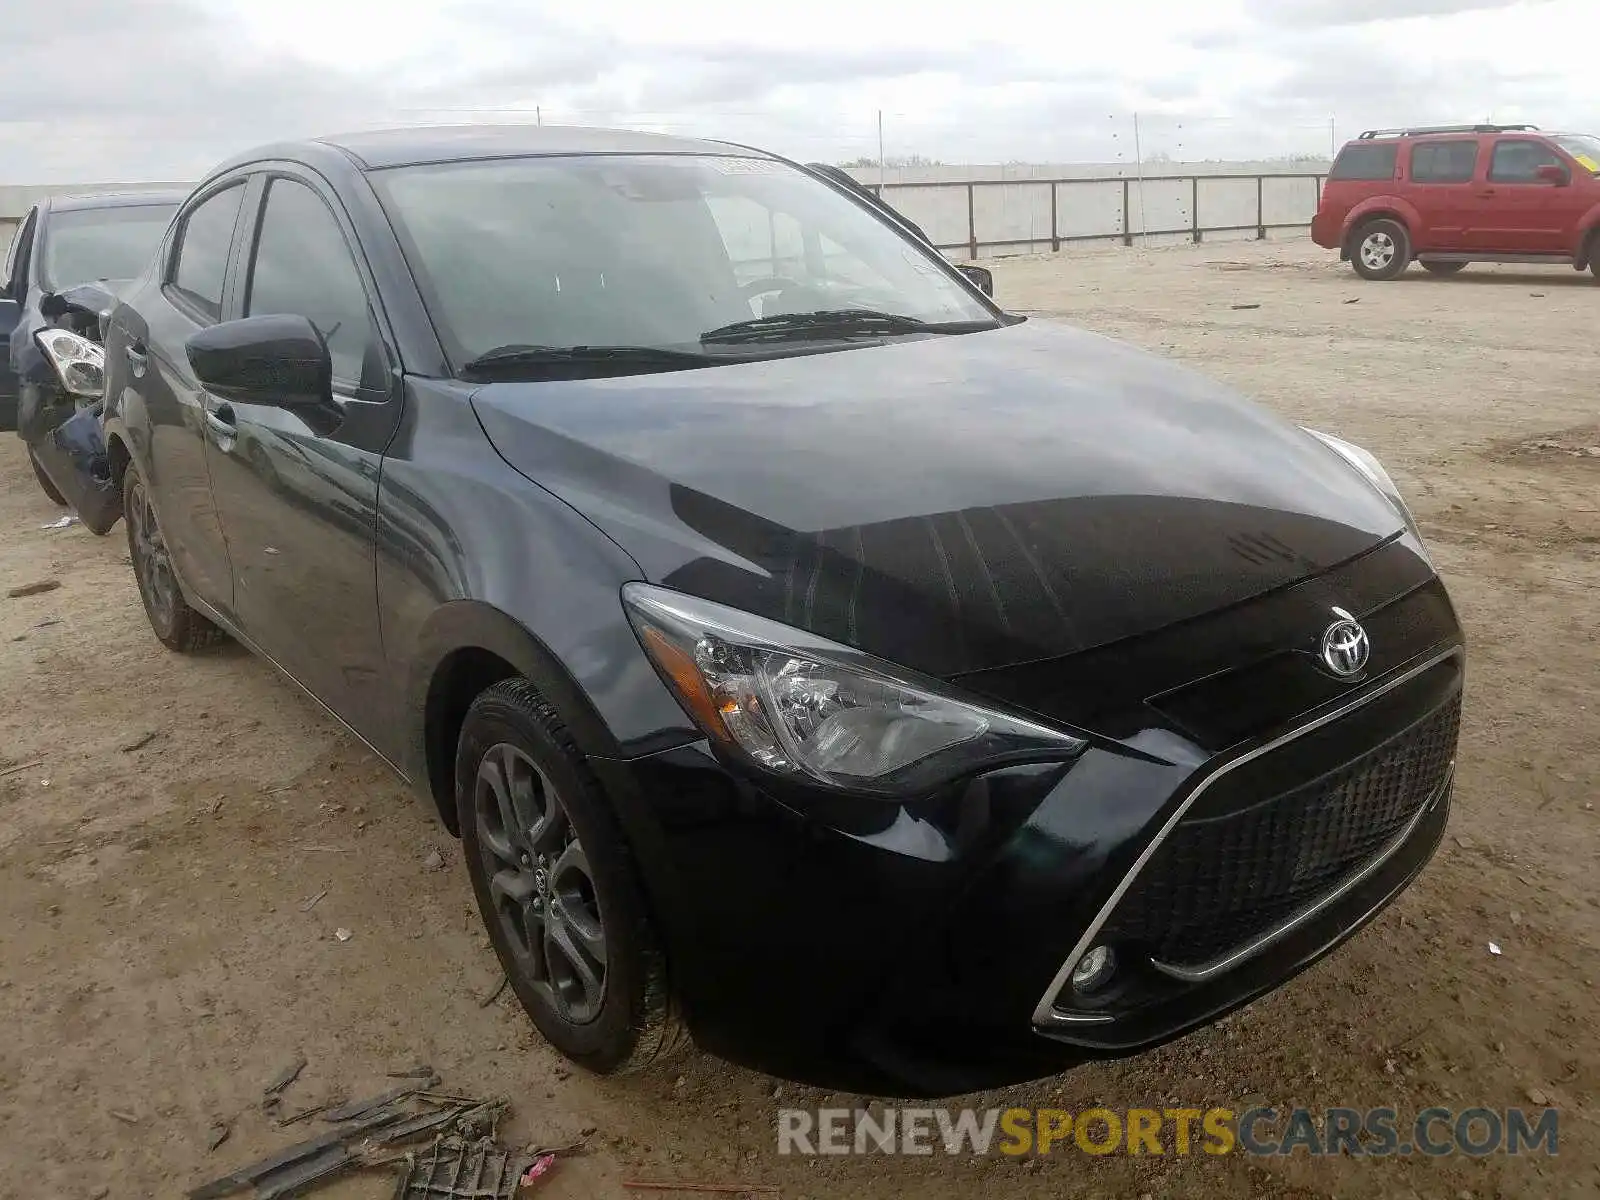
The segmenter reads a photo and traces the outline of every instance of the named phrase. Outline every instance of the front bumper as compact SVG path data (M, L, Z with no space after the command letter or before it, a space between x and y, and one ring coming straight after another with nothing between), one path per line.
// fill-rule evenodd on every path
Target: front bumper
M1084 1060L1138 1052L1180 1035L1280 985L1362 927L1419 873L1439 844L1447 815L1463 669L1458 638L1454 636L1275 732L1213 755L1171 730L1157 729L1091 749L1070 766L1010 768L979 777L952 794L904 805L765 791L718 762L703 743L632 761L595 763L624 820L651 897L690 1027L704 1049L771 1073L824 1086L885 1095L947 1096L1052 1074ZM1233 851L1259 854L1260 895L1205 875L1206 860L1163 864L1161 847L1194 843L1179 835L1245 818L1236 833L1258 837L1263 811L1275 832L1272 846L1238 844ZM1304 832L1306 790L1381 771L1393 796L1375 805L1368 785L1312 840ZM1074 961L1098 938L1116 940L1121 970L1103 995L1082 999L1063 989ZM1229 954L1248 943L1250 952L1214 970L1213 946L1203 941L1182 953L1205 903L1235 924ZM1190 899L1161 910L1150 885L1190 887Z

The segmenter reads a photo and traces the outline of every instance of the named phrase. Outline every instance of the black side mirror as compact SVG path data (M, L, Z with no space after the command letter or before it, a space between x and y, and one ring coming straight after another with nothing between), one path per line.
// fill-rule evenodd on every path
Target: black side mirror
M992 298L994 294L992 273L989 269L974 265L962 264L955 266L957 270L976 286L987 296Z
M70 306L60 294L52 292L42 296L39 302L39 312L45 319L53 321L64 315L70 310Z
M322 433L337 425L343 413L333 399L331 356L324 338L308 318L297 315L267 315L228 321L198 331L187 340L186 353L200 383L212 394L227 401L275 407L293 411Z
M1536 168L1536 176L1541 181L1559 187L1570 185L1571 180L1570 172L1564 164L1542 164Z

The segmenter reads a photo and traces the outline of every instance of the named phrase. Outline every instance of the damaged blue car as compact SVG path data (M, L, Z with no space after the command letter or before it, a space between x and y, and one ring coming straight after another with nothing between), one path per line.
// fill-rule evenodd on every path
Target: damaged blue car
M0 289L0 333L9 336L9 351L0 362L0 428L13 428L27 445L32 468L41 487L53 502L71 507L93 533L106 534L121 515L121 497L111 483L101 425L104 386L103 319L109 315L120 283L137 275L148 261L182 197L181 193L145 192L42 200L23 217L7 253Z

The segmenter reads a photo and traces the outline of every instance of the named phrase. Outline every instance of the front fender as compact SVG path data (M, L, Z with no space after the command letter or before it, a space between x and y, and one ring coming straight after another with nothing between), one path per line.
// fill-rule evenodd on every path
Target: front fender
M443 603L426 621L409 656L409 677L405 710L412 725L406 740L407 774L416 779L426 779L426 725L429 694L445 663L460 650L485 651L509 664L542 691L561 714L578 745L586 755L611 758L620 756L619 743L585 690L547 644L509 614L483 601L463 599Z
M1589 264L1590 240L1600 228L1600 201L1596 201L1584 214L1578 223L1572 251L1575 262L1581 265Z
M1379 215L1397 217L1411 235L1421 226L1420 215L1414 206L1400 197L1391 195L1382 195L1367 198L1352 208L1345 218L1341 230L1341 245L1347 244L1353 230L1364 221Z

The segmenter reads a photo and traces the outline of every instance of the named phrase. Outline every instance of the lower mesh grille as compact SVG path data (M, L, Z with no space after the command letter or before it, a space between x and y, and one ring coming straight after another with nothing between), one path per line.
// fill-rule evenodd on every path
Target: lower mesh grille
M1385 847L1445 781L1455 753L1460 716L1460 695L1372 752L1319 779L1239 811L1213 817L1181 819L1135 879L1096 940L1135 947L1161 962L1190 969L1210 963L1310 906Z

